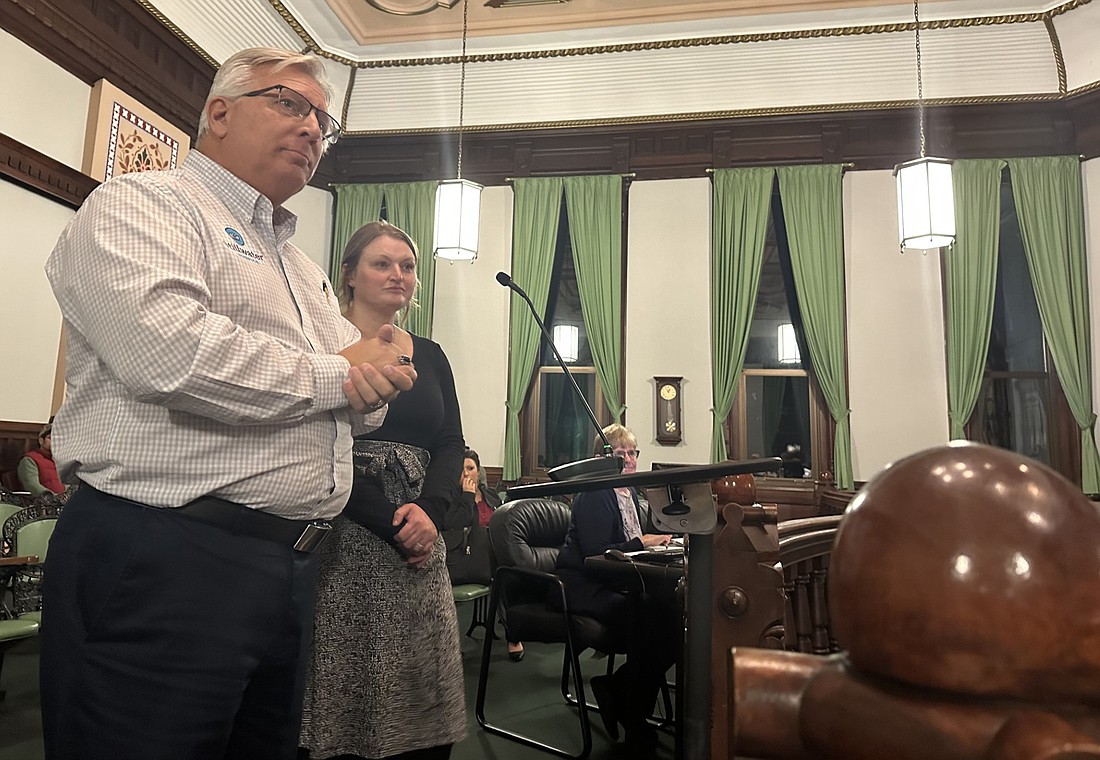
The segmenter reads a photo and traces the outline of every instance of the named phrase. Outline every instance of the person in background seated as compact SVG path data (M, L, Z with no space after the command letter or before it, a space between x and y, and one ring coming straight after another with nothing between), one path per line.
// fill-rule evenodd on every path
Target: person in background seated
M584 564L585 557L602 555L608 548L629 552L668 544L672 536L642 532L648 518L634 489L625 487L580 493L574 498L570 527L556 563L556 571L565 584L566 597L572 612L595 618L606 624L627 642L627 660L613 675L593 677L591 683L605 727L613 739L618 737L618 722L626 728L626 741L633 757L646 757L653 753L657 740L655 730L647 723L666 673L675 661L680 629L675 602L671 595L650 594L641 602L587 574ZM620 424L612 424L603 430L616 455L624 459L623 474L636 472L638 452L636 436ZM603 440L597 435L592 453L599 455L603 450Z
M344 250L339 295L349 322L371 335L386 325L394 326L404 361L417 368L417 385L391 405L383 426L355 440L353 454L356 476L348 505L333 525L333 535L322 550L315 628L300 743L312 759L339 757L446 760L453 744L466 736L465 695L456 611L441 530L447 507L458 500L458 485L465 446L452 370L441 345L398 328L415 304L418 251L409 234L384 221L372 221L353 233Z
M481 467L479 456L475 450L467 449L464 454L463 470L460 479L462 503L477 509L477 523L479 527L487 528L492 514L502 503L499 495L488 488L485 474Z
M462 503L472 509L476 504L478 527L487 529L492 514L502 503L498 494L487 487L485 472L481 467L479 455L473 449L466 449L464 457L463 471L460 479ZM524 660L525 653L522 642L507 641L509 658L515 663Z
M24 490L35 496L46 493L61 494L66 490L59 477L52 453L52 424L46 424L38 435L38 447L28 452L20 461L17 468L18 476Z

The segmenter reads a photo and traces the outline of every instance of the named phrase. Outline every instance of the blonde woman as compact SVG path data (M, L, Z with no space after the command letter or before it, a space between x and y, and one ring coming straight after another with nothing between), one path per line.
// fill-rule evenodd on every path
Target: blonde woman
M354 443L355 478L350 500L323 549L313 647L300 742L313 759L340 757L424 759L448 758L452 744L466 735L466 717L458 630L440 527L447 504L457 499L459 476L465 451L453 378L447 358L439 345L398 328L394 341L418 373L415 387L391 403L383 425ZM364 334L374 335L383 324L399 324L413 301L416 284L417 248L407 233L385 222L371 222L353 234L344 252L341 291L347 318Z

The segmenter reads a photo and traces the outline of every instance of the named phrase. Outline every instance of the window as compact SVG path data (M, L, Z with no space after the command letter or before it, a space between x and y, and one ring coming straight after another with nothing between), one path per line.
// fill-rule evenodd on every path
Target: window
M983 381L975 407L966 428L968 439L1007 449L1041 461L1055 468L1072 481L1079 482L1079 447L1074 423L1047 349L1019 227L1008 171L1002 175L1000 199L1001 221L991 334Z
M784 460L783 477L817 477L830 468L833 424L811 369L804 338L800 335L801 321L795 296L778 188L773 190L756 303L738 389L725 425L727 453L733 459L779 456Z
M591 456L595 431L591 421L545 340L542 344L535 378L521 421L523 430L522 467L524 475L544 476L547 469ZM554 267L544 321L550 333L559 340L559 348L577 384L601 425L606 425L610 420L600 389L583 319L570 239L567 208L563 195L556 243ZM577 358L569 362L571 354ZM576 335L575 347L571 340Z

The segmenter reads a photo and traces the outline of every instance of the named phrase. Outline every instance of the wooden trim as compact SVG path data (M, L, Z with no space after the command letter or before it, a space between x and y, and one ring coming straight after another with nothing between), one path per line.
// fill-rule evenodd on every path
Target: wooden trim
M73 208L78 208L100 182L6 135L0 134L0 175L29 189Z

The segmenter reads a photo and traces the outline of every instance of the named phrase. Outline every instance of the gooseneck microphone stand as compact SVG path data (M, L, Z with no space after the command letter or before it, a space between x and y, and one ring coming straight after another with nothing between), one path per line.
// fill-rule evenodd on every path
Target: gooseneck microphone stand
M584 477L603 475L615 475L621 473L624 459L613 455L611 446L587 400L554 343L551 335L538 315L538 311L525 291L517 285L506 272L498 272L496 276L498 283L510 289L525 301L534 319L560 367L571 385L575 397L580 401L603 444L603 455L564 464L548 470L547 474L552 480L561 481Z

